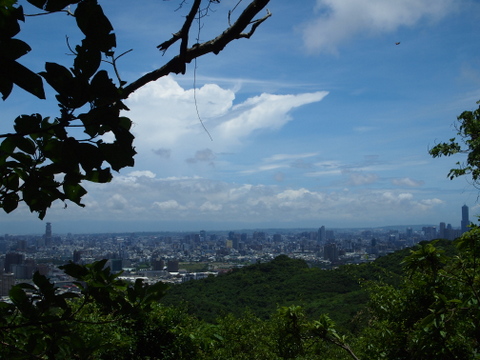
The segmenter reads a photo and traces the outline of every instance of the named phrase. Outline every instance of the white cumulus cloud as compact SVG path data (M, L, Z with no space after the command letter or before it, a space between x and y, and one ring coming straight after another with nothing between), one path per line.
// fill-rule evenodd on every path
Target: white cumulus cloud
M137 151L136 166L140 165L140 170L146 169L168 176L189 175L199 175L193 171L208 171L222 159L216 159L216 154L230 153L247 146L245 139L252 141L257 134L279 130L287 123L292 120L291 111L305 105L321 101L328 93L324 91L306 93L281 95L264 93L235 103L236 97L235 91L212 84L207 84L195 90L183 88L172 76L167 76L138 90L127 102L130 109L125 115L131 118L133 122L132 132L135 136L134 145Z
M449 13L454 7L454 0L317 0L316 5L317 17L309 23L304 25L303 34L305 45L310 51L317 51L336 52L338 46L359 35L368 35L392 32L403 26L412 26L424 20L434 20L439 19Z

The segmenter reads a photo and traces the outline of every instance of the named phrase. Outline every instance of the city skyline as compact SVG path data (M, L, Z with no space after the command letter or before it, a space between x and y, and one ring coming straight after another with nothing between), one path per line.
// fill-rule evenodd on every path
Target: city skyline
M441 221L436 224L394 224L372 227L367 226L363 227L333 227L322 225L318 227L268 227L246 228L218 228L214 229L198 228L175 230L162 230L153 228L145 229L132 229L122 231L118 229L110 231L103 229L99 231L84 231L77 232L73 231L63 224L59 224L60 231L55 232L51 222L41 222L44 227L44 232L19 232L15 231L11 232L3 232L9 235L43 235L43 240L44 244L50 243L53 235L78 234L98 234L151 233L177 233L179 234L196 233L200 234L210 232L226 233L243 232L268 231L272 232L279 231L298 231L305 230L317 233L317 237L323 242L331 235L333 231L343 231L378 230L395 229L399 231L408 231L413 229L420 230L434 231L441 238L450 239L455 233L455 238L467 231L470 224L472 224L469 218L469 207L464 204L461 208L461 219L459 225L455 223L448 223Z
M259 27L252 38L235 41L217 56L207 56L189 65L185 76L169 76L137 92L127 101L137 153L135 167L123 169L110 184L86 184L85 209L70 203L55 202L44 220L63 232L106 232L295 227L316 228L322 223L331 228L451 223L455 227L460 226L459 208L464 204L470 207L470 218L479 214L478 190L465 178L449 180L446 174L464 155L433 160L427 149L456 135L454 121L463 110L472 110L480 96L479 49L474 46L480 39L480 4L474 1L432 0L406 1L371 0L343 1L307 0L299 4L285 0L272 0L268 6L272 16ZM117 65L123 79L128 82L162 65L174 52L161 55L156 46L180 28L187 8L178 9L178 2L132 2L120 1L101 3L117 34L117 54L134 49L120 58ZM27 17L18 37L31 45L32 49L21 62L35 71L43 71L45 60L71 66L65 39L73 46L81 39L69 16L53 14L50 22L46 16ZM11 132L13 119L21 113L41 113L44 117L58 114L53 92L47 90L47 103L14 88L11 97L2 103L0 133ZM0 213L0 233L37 233L43 231L44 223L22 205L10 214ZM233 4L223 0L204 22L201 34L202 42L228 26L227 15ZM26 1L20 1L27 14L35 11ZM201 125L196 109L213 141Z

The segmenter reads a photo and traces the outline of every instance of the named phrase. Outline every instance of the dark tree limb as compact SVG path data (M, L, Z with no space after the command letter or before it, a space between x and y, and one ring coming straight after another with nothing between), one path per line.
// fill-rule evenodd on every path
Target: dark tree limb
M185 49L184 54L180 50L180 54L174 57L162 67L144 75L124 88L122 94L123 99L128 98L132 93L150 82L155 81L171 73L183 73L186 64L197 58L209 53L218 54L231 42L237 39L244 38L250 38L254 33L258 26L272 15L267 9L267 14L262 18L254 20L255 16L269 3L269 0L252 0L240 15L236 21L220 35L213 39L200 44L196 44L189 48ZM175 34L172 38L158 47L162 50L166 49L177 40L181 38L183 43L182 32L188 32L191 22L188 17L180 32ZM184 26L189 22L188 29Z
M157 46L159 50L165 52L173 44L180 39L183 39L180 47L180 56L186 52L188 45L188 34L191 27L193 21L196 15L199 10L200 6L202 0L195 0L189 13L186 18L181 30L176 33L172 34L172 38L168 40Z

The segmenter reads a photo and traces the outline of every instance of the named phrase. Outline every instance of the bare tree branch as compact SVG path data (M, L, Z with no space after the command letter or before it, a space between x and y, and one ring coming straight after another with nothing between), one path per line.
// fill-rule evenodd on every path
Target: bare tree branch
M123 90L122 98L125 99L135 91L147 84L171 73L184 73L186 64L197 58L209 53L219 54L231 41L242 38L250 38L261 23L272 15L267 9L267 14L260 19L254 20L255 16L269 3L269 0L252 0L234 23L221 34L214 39L198 44L186 49L178 55L174 57L163 66L158 69L146 74L128 85ZM192 22L187 18L184 25L179 33L174 34L173 38L158 46L161 50L165 49L179 39L182 38L183 32L188 32ZM188 22L188 28L185 26ZM189 14L193 14L191 10ZM196 5L195 3L192 8Z
M182 42L180 48L180 56L184 55L187 49L188 45L188 34L192 23L199 9L202 0L195 0L189 13L186 18L181 30L176 33L172 34L172 38L168 40L157 46L159 50L165 52L173 44L178 40L182 38Z

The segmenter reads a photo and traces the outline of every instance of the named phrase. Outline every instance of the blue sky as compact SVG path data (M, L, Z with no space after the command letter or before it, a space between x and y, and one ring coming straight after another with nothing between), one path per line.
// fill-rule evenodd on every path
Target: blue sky
M430 147L455 135L454 121L463 110L473 110L480 95L480 2L465 0L305 0L300 3L286 0L272 0L268 7L272 15L249 40L244 39L233 42L219 55L209 55L198 59L195 79L193 62L184 76L169 76L138 91L128 100L138 154L135 167L122 170L110 184L86 184L85 209L71 203L65 210L62 203L55 204L46 216L57 232L200 230L282 227L364 227L409 224L437 224L441 221L460 226L462 204L469 205L472 221L478 212L477 191L466 179L447 180L447 173L462 157L433 159L427 154ZM138 1L101 2L117 33L117 54L132 49L118 63L123 80L131 81L165 63L174 53L174 47L163 56L155 47L179 29L187 8L176 10L180 1ZM66 55L65 35L73 44L80 39L71 17L58 14L50 17L28 17L19 36L31 44L33 49L22 61L35 71L41 71L45 61L55 61L69 67L72 58ZM49 103L36 100L18 89L2 105L1 131L10 131L12 119L21 113L57 114L52 94ZM45 224L21 206L14 214L0 214L0 233L43 232ZM227 24L227 12L238 2L224 0L204 19L199 37L202 42L223 30ZM196 113L194 94L202 120L213 140L203 128ZM33 10L25 3L25 13Z

